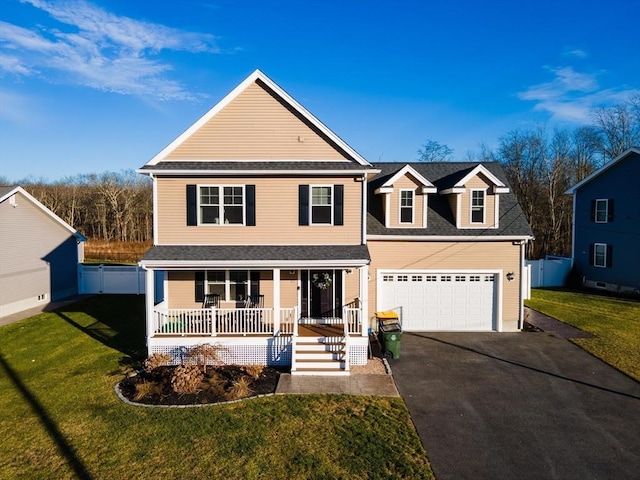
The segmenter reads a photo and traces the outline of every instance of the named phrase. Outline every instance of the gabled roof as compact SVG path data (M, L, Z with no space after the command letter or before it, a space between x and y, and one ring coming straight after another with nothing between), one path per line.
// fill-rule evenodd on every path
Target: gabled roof
M488 179L494 186L494 193L509 193L509 188L504 183L493 174L482 164L477 164L476 166L465 172L461 172L457 173L462 177L459 179L455 178L455 183L451 186L440 191L441 194L460 193L465 192L465 184L472 178L480 173Z
M144 173L153 169L167 158L171 153L220 112L250 86L259 81L266 85L282 102L293 110L350 157L358 164L366 168L371 168L371 164L339 137L260 70L258 68L211 109L146 164L139 172Z
M410 164L406 164L406 165L381 185L376 191L376 193L389 193L392 191L394 183L399 179L408 174L414 177L422 186L422 193L436 193L437 191L436 187L428 180L413 168Z
M20 186L0 186L0 204L19 192L21 194L29 201L42 211L54 221L59 224L67 230L81 242L85 242L87 239L76 230L65 222L53 212L36 199Z
M589 175L572 187L567 190L564 194L574 194L576 190L587 184L612 167L629 156L634 153L640 156L640 147L632 147L627 150L604 165Z
M457 228L448 197L444 195L433 195L429 197L427 214L428 220L428 228L386 228L384 221L384 214L380 197L373 192L386 183L404 167L403 163L387 162L389 163L373 163L374 167L379 169L380 173L369 182L369 195L367 221L367 236L384 238L401 237L407 239L431 239L438 240L453 239L457 241L470 240L518 239L533 238L533 233L513 192L500 194L499 211L499 228L475 229L461 229ZM410 164L415 171L430 181L440 191L454 186L477 168L477 162L416 162ZM508 188L508 182L504 171L498 162L486 162L482 164L487 179L493 177L497 184Z

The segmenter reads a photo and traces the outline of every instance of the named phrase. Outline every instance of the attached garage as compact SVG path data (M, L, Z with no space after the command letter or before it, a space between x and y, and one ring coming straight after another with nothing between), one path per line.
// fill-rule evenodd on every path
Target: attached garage
M377 310L395 310L400 312L404 330L413 331L487 331L498 330L497 322L498 288L497 273L491 272L409 271L399 270L393 271L379 270L377 281Z

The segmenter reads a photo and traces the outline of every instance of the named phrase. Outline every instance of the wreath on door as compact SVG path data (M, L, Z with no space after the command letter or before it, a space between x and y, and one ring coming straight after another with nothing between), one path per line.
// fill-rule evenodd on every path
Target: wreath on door
M316 287L322 290L326 290L331 286L332 282L332 276L328 273L322 273L320 274L313 274L312 279L312 284Z

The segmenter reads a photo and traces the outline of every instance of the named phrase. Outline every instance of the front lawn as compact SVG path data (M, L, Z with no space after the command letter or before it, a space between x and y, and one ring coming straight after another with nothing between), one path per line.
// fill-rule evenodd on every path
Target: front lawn
M594 335L593 338L572 339L572 341L596 356L637 380L640 380L640 302L636 301L580 292L539 289L533 289L531 299L524 302L527 306Z
M174 478L282 479L287 478L434 478L403 400L398 398L358 397L341 395L275 396L250 400L234 404L192 408L149 408L129 406L121 402L112 389L122 377L123 371L144 355L143 296L97 296L55 312L44 313L18 323L0 328L0 431L2 435L0 454L0 479L48 479L87 478L93 479Z

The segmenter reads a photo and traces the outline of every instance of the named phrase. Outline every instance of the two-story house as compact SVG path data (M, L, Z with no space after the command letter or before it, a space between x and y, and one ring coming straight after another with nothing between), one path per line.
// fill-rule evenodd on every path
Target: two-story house
M574 267L584 286L622 293L640 294L640 258L636 249L640 238L640 191L637 186L637 182L640 177L640 148L629 149L600 168L565 192L573 195L572 255Z
M147 272L147 290L153 293L154 271L164 271L164 301L154 305L154 295L146 295L148 353L169 353L177 363L185 350L202 342L224 346L223 360L232 363L255 363L291 366L292 373L348 373L350 365L367 363L369 330L376 328L375 311L395 309L409 330L516 331L522 327L522 274L525 242L532 238L530 229L498 165L473 163L372 165L259 70L254 72L200 119L138 171L153 178L154 206L154 244L140 262Z

